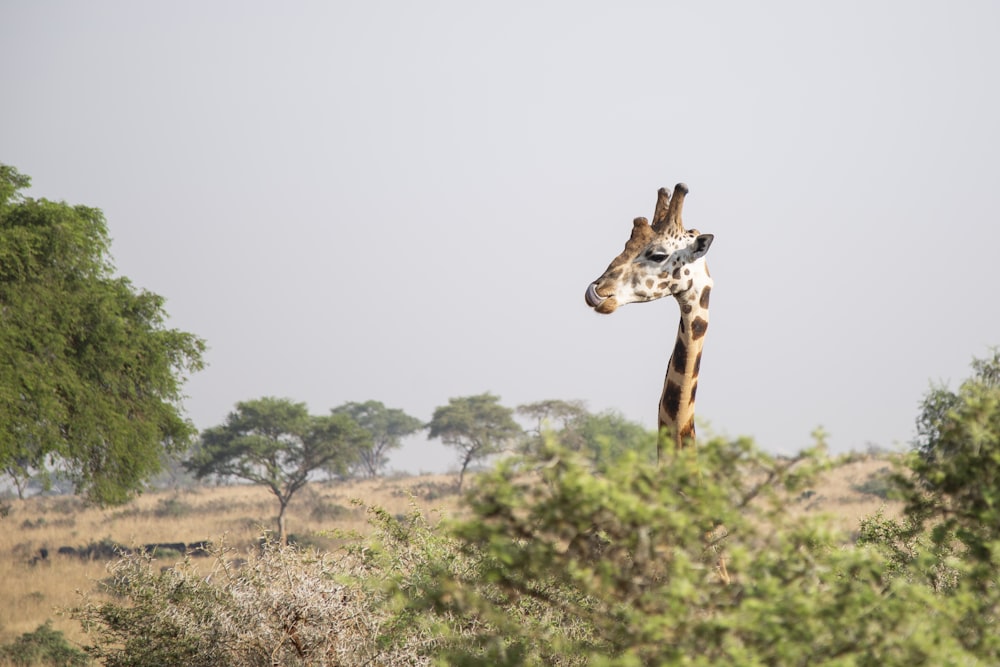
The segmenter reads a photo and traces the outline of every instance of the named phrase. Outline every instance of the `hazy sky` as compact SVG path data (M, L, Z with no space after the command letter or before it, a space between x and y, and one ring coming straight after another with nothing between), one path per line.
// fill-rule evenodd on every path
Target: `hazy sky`
M687 182L686 224L716 235L708 258L715 284L698 394L698 412L718 433L751 436L772 452L794 452L822 424L837 451L910 442L918 403L932 381L957 382L967 376L969 361L1000 342L997 190L1000 177L1000 7L997 2L482 2L48 2L3 0L0 13L0 160L34 178L30 195L100 207L108 218L117 268L138 285L166 297L171 325L207 339L209 367L186 384L188 414L200 429L220 423L237 401L275 394L306 402L316 415L346 401L376 399L425 420L450 398L492 391L508 406L548 398L583 399L592 410L615 409L651 428L679 315L674 300L630 306L604 318L584 306L584 289L621 249L636 215L651 217L658 187ZM433 471L453 467L455 453L419 437L391 459L391 468Z

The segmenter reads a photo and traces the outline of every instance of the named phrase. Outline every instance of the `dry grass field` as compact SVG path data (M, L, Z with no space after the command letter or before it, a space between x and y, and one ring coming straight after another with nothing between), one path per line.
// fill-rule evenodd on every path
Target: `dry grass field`
M8 643L23 633L34 630L47 619L72 642L86 643L78 622L60 614L60 610L79 602L78 591L92 591L107 574L107 561L57 553L61 546L77 548L107 540L130 547L152 543L222 541L239 552L252 549L264 531L272 530L277 503L262 486L220 486L173 492L147 493L124 507L101 509L85 506L73 497L44 497L9 501L10 512L0 523L0 643ZM368 526L364 509L351 501L355 499L367 505L378 505L395 514L407 513L415 506L425 513L440 512L453 517L461 511L459 499L453 492L455 476L439 475L335 483L313 483L293 498L288 514L288 528L299 542L323 549L337 549L337 531L367 532ZM883 507L888 515L894 515L899 508L863 489L878 490L873 481L890 466L883 458L862 457L828 472L813 488L794 503L797 512L821 512L844 531L856 530L859 520ZM177 553L167 552L161 559L165 567L178 559ZM210 559L205 559L206 571L212 566ZM40 558L42 548L48 557Z
M47 619L73 642L85 639L77 622L60 614L60 610L80 602L77 591L92 590L107 574L107 561L57 553L61 546L79 548L104 541L131 547L153 543L220 541L240 552L253 548L265 531L272 531L278 501L262 486L200 487L185 491L147 493L123 507L101 509L85 506L75 498L64 496L9 500L10 512L0 523L0 644L7 643L23 633L34 630ZM414 504L422 511L453 513L458 506L454 476L443 475L335 483L313 483L292 498L287 517L289 530L295 540L324 549L337 549L336 531L367 532L365 509L352 503L355 499L370 505L378 505L397 515L411 511ZM166 567L178 559L177 553L167 552L161 559ZM47 558L40 558L41 549L47 550ZM205 559L208 570L212 559Z

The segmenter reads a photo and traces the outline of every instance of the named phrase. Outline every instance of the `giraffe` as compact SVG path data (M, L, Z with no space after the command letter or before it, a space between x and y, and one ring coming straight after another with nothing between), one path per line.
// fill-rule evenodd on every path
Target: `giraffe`
M681 214L687 185L678 183L672 196L667 188L659 189L652 225L643 217L634 219L630 237L622 253L615 258L602 275L588 286L585 296L587 305L599 313L610 314L622 305L652 301L670 295L676 299L680 308L680 321L660 398L658 417L660 436L657 443L657 459L661 461L663 436L669 436L678 449L694 442L695 435L694 414L697 383L704 341L709 319L709 302L713 283L704 258L713 240L713 235L684 229Z

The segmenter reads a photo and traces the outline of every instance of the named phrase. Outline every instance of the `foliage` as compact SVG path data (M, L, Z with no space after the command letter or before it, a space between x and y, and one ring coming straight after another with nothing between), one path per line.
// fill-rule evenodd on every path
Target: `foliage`
M954 393L943 386L934 387L925 397L918 420L918 437L915 450L907 460L908 474L896 477L907 502L907 513L924 525L933 525L934 540L941 545L957 539L973 558L987 564L1000 558L994 544L1000 541L1000 352L994 350L990 358L973 360L973 373Z
M616 411L606 411L598 414L586 414L569 422L557 435L559 442L570 450L579 452L593 465L598 469L603 470L618 463L628 453L634 453L644 460L654 461L656 457L656 435L639 424L629 420Z
M125 277L114 277L109 251L110 242L103 214L97 209L29 198L19 194L31 181L11 167L0 165L0 448L0 466L21 488L28 477L36 476L44 483L51 465L72 477L77 490L98 503L122 503L140 490L144 482L159 470L161 455L186 449L195 428L181 416L181 387L187 373L201 368L205 343L194 335L165 327L164 298L133 286Z
M935 543L920 522L909 516L899 519L887 518L880 509L875 515L863 518L859 526L858 544L875 546L886 559L885 572L888 577L903 577L910 581L921 581L937 593L955 590L959 578L958 561L954 548L950 543Z
M207 579L188 563L160 572L149 556L131 555L114 565L110 601L89 600L74 612L94 638L90 653L107 665L208 664L415 665L711 665L992 665L1000 659L1000 638L995 637L997 571L939 548L916 523L876 517L867 522L857 545L825 529L823 516L793 516L794 499L829 462L815 449L788 460L767 456L745 441L714 441L678 453L660 469L632 454L599 475L581 455L552 444L536 459L504 459L494 472L479 477L469 497L469 513L463 520L433 523L416 511L400 518L371 507L372 538L358 538L338 557L269 544L240 570L221 551L214 574Z
M546 400L519 406L517 412L535 421L534 427L526 432L521 449L524 454L536 454L544 450L547 436L553 436L560 444L573 451L580 452L599 469L612 463L627 452L643 452L655 458L655 436L640 425L627 419L619 413L611 410L596 414L588 412L581 401Z
M919 584L938 593L933 609L940 616L944 607L952 624L948 629L959 645L954 655L973 656L982 662L973 662L971 657L964 664L997 664L1000 659L1000 641L993 626L1000 615L1000 570L1000 400L1000 355L995 349L989 358L973 360L973 374L953 392L943 385L933 386L923 400L917 420L918 434L914 450L904 460L904 466L892 477L896 490L905 502L905 518L895 521L878 515L863 522L860 541L877 546L889 558L892 576Z
M852 489L858 492L875 496L884 500L887 500L894 496L896 487L891 469L888 466L871 474L868 478L861 482L852 484Z
M266 397L239 403L223 425L207 429L186 465L199 478L213 475L234 477L265 486L277 499L279 506L277 519L278 539L284 544L288 538L285 517L288 504L295 493L308 483L310 474L321 470L342 474L359 456L361 451L371 446L370 435L344 413L321 417L310 416L304 403L295 403L288 399Z
M415 647L387 647L380 643L381 623L389 616L382 606L384 597L373 584L367 591L350 580L361 569L356 556L348 555L336 560L332 555L268 543L239 568L233 563L233 553L223 548L215 551L216 563L213 573L207 578L187 560L170 569L161 570L149 555L130 555L112 565L112 576L107 583L110 601L88 596L72 611L93 641L87 652L109 667L139 667L184 665L188 667L268 667L272 665L349 666L373 665L395 666L428 664L417 656Z
M522 415L534 421L533 427L526 432L530 436L530 443L535 447L527 447L528 451L537 451L544 440L544 434L549 432L558 431L574 420L587 415L588 413L582 401L567 401L556 399L548 399L518 406L516 410L518 414Z
M371 435L372 446L360 452L359 466L367 477L377 477L387 464L389 452L400 447L402 438L412 434L423 428L423 422L398 409L390 409L378 401L371 400L363 403L349 402L332 410L332 414L346 414Z
M916 446L893 476L894 492L906 502L902 520L888 519L880 515L864 520L859 541L876 546L889 557L891 575L918 583L938 593L934 611L946 607L955 624L949 630L958 640L962 651L982 661L962 664L996 664L1000 659L1000 644L993 626L1000 613L1000 592L997 585L1000 574L1000 509L1000 355L995 349L989 357L972 361L972 375L953 392L943 385L933 386L923 400L918 418Z
M65 638L62 632L52 629L50 621L47 621L33 632L24 633L12 643L0 647L0 660L8 662L16 667L84 667L90 663L86 653L72 646Z
M443 558L409 559L419 567L400 576L401 618L441 637L434 654L447 665L711 665L842 665L995 664L995 642L980 632L992 628L994 615L972 616L985 608L971 578L961 579L948 592L930 585L924 576L898 576L903 567L918 572L930 562L926 555L893 564L880 543L843 547L845 537L828 532L821 517L794 518L789 511L790 501L817 470L829 464L816 449L789 460L766 456L746 441L715 441L678 453L660 469L631 455L601 476L575 454L551 446L545 459L528 466L526 461L504 460L494 473L480 477L470 499L473 516L452 528L459 548L442 549Z
M794 510L796 501L818 471L831 466L819 430L816 447L793 458L767 456L746 440L715 440L675 452L659 466L632 451L597 469L593 461L550 436L533 456L506 458L477 479L462 520L432 523L416 512L401 518L371 507L374 535L305 580L284 571L247 579L250 591L237 597L222 582L209 591L206 583L188 575L183 586L146 583L125 600L90 613L96 627L107 628L131 608L146 612L99 640L93 654L105 658L122 649L147 658L159 645L188 651L188 642L204 641L197 651L169 656L179 665L203 655L214 664L263 664L239 647L254 645L258 633L285 664L378 664L692 666L720 664L794 666L1000 665L1000 637L994 629L1000 614L1000 529L994 515L995 468L1000 446L994 360L986 360L955 393L930 395L921 416L924 441L893 479L907 506L899 520L879 514L862 522L856 543L827 529L825 518ZM312 632L314 620L320 633L312 646L324 646L322 629L340 628L336 646L350 645L353 654L301 654L296 638ZM340 605L338 612L313 611L286 616L304 605L286 582L303 582L301 590L323 591ZM261 627L234 639L228 627ZM159 593L143 602L140 591L158 586ZM143 575L129 570L122 582L140 581ZM107 664L164 664L136 659ZM290 553L273 548L260 558ZM292 560L289 568L309 567Z
M481 461L494 454L498 453L522 435L522 431L513 418L513 410L500 405L498 396L485 393L478 395L449 399L449 405L436 408L429 424L429 438L440 438L442 443L458 450L461 464L458 487L461 491L466 470L473 461Z

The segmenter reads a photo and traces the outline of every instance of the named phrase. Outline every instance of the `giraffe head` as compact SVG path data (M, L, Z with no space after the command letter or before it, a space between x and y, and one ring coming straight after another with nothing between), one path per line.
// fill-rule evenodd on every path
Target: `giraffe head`
M712 284L704 259L713 239L712 235L684 229L681 216L684 198L688 191L687 185L681 183L676 185L673 197L665 187L659 190L652 226L645 218L636 218L629 238L622 253L615 258L601 276L588 286L585 297L587 304L599 313L608 314L625 304L650 301L671 295L683 303L698 298L705 283Z

